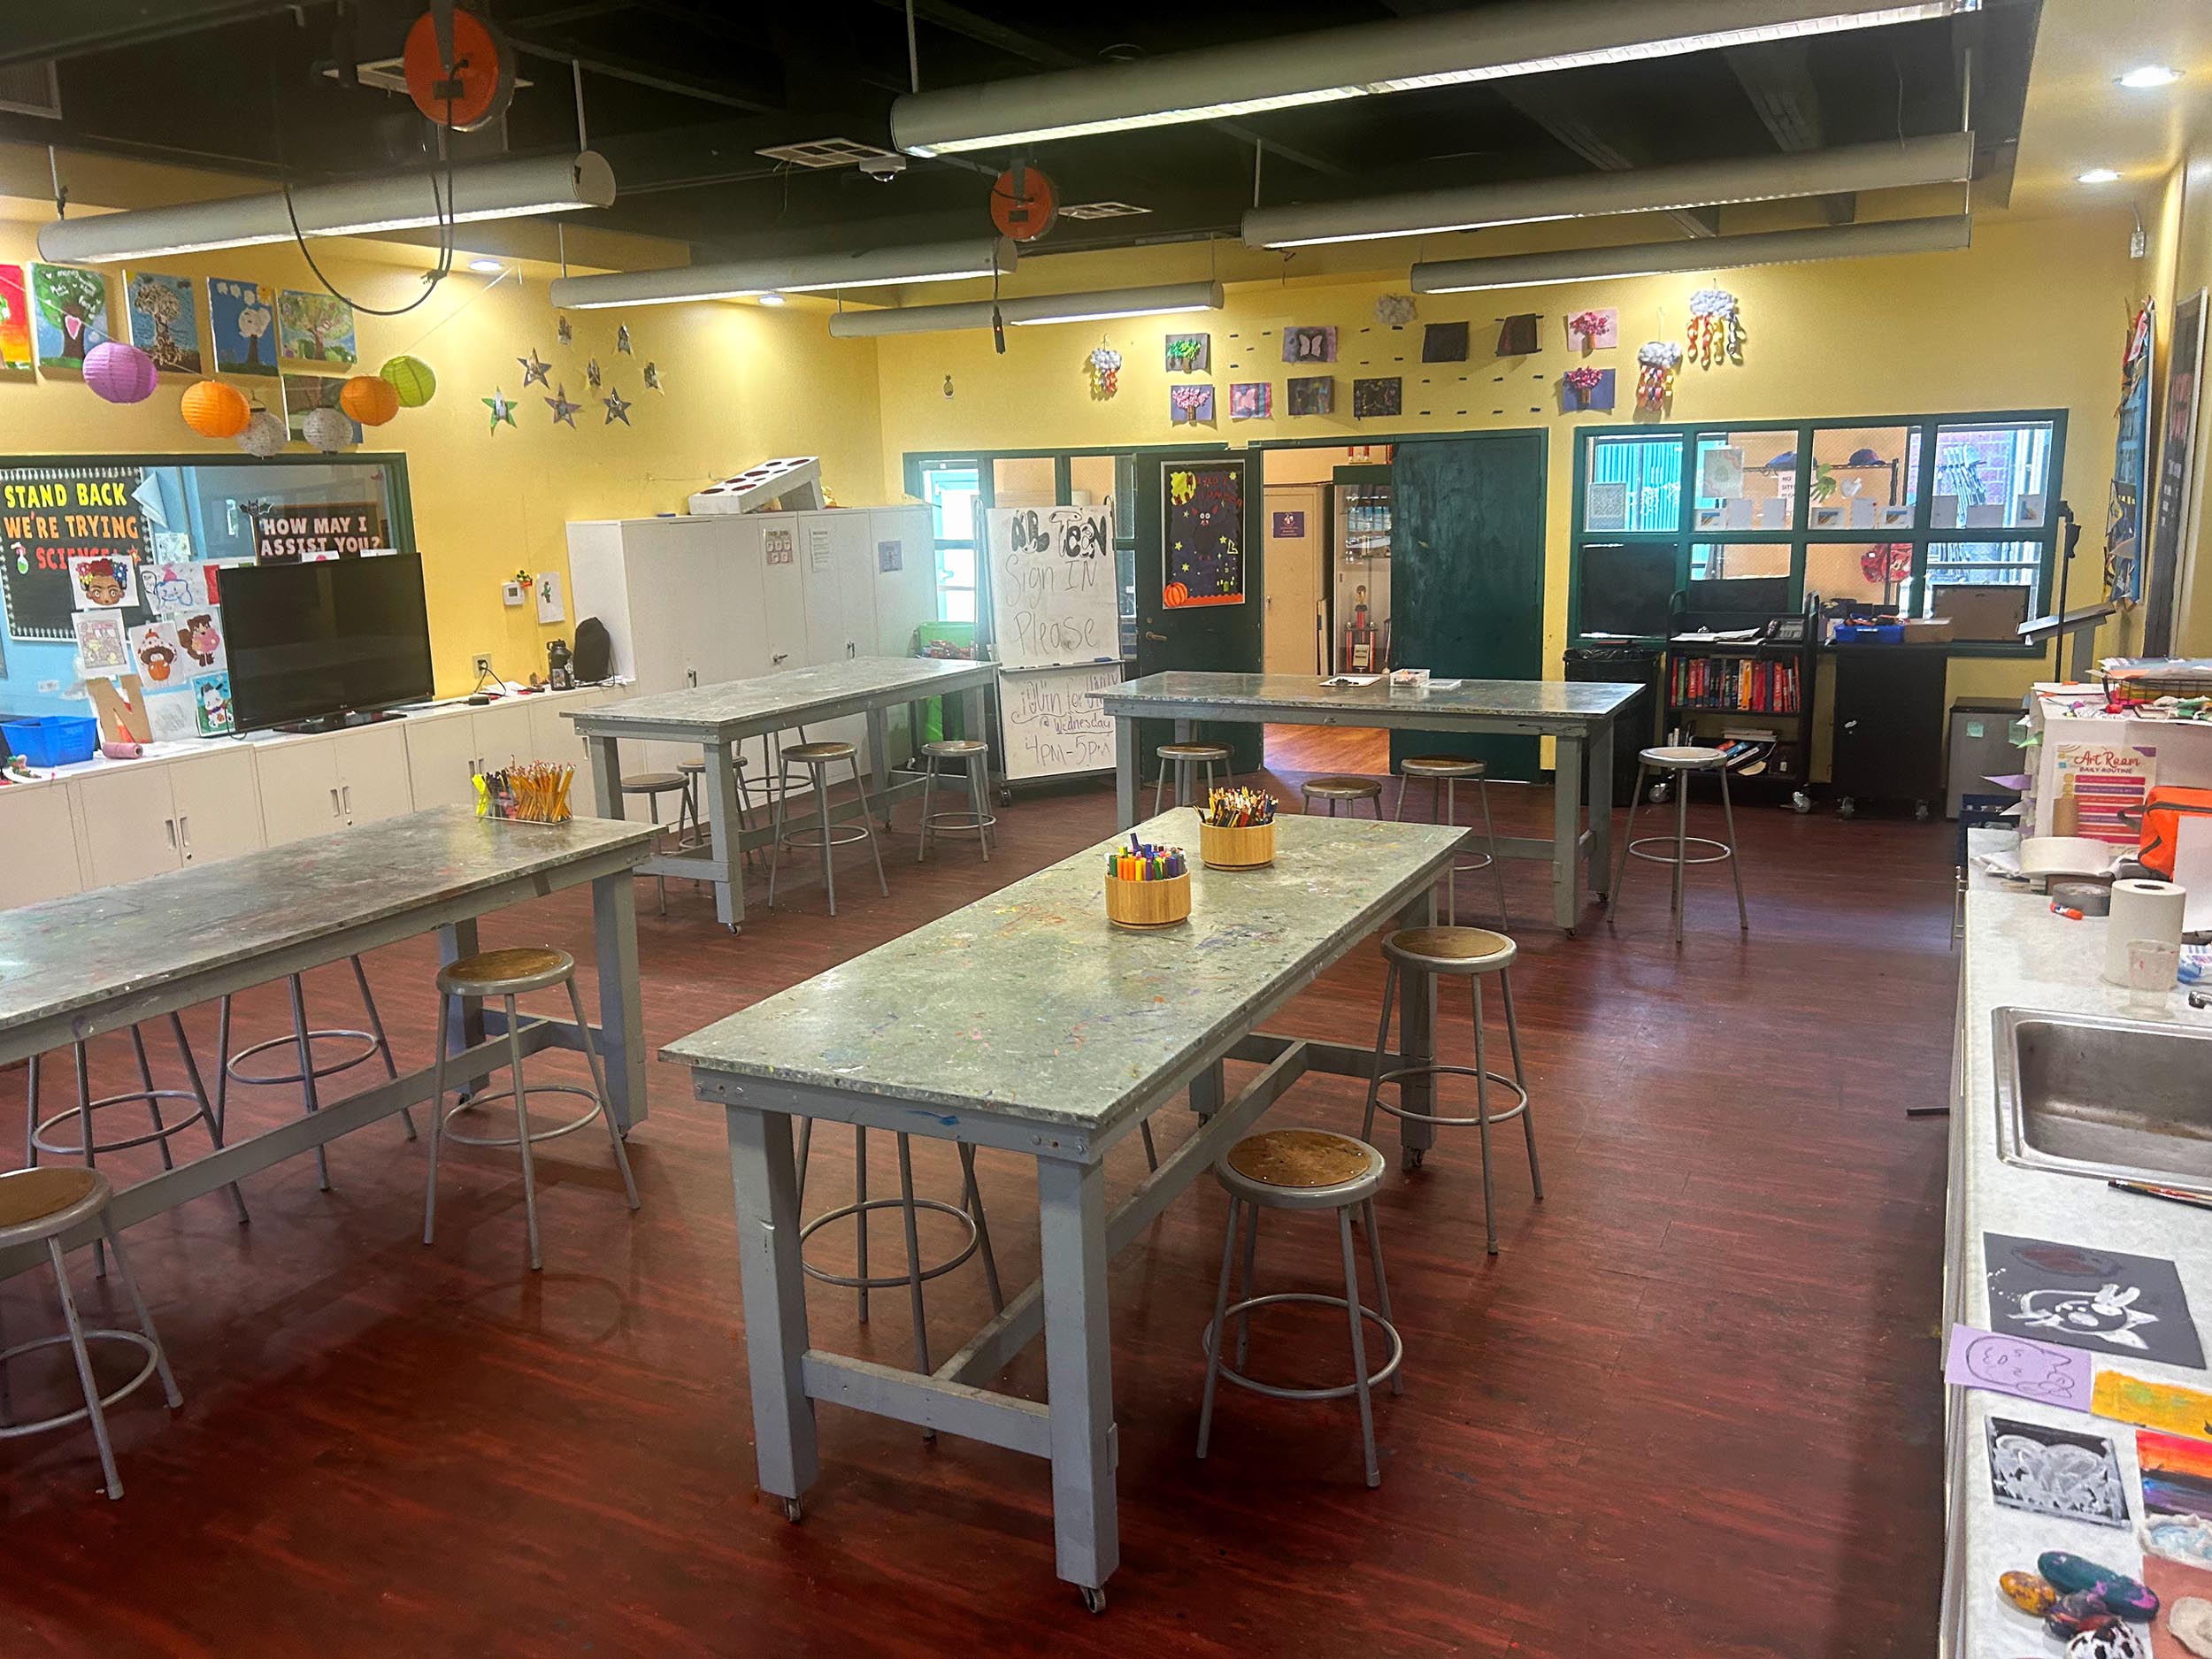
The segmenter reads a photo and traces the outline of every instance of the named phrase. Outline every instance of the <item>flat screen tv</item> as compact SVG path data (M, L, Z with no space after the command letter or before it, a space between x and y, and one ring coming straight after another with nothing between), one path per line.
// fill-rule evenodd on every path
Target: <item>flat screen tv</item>
M227 567L219 584L235 724L240 732L294 724L331 724L348 714L426 699L433 691L433 675L421 559L414 553Z

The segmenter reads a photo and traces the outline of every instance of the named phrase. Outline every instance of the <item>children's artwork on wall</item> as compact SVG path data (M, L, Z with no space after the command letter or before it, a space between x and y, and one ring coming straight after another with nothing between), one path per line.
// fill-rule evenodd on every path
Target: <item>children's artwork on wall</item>
M1121 353L1102 343L1089 352L1087 361L1090 394L1094 401L1109 401L1118 390L1118 375L1123 361Z
M196 676L191 681L196 728L202 737L228 734L234 729L230 698L230 683L227 672Z
M1288 413L1293 416L1331 414L1333 407L1333 376L1293 377L1287 380Z
M654 360L648 360L643 365L641 372L645 388L664 396L666 388L662 373Z
M1464 321L1425 324L1423 332L1422 362L1465 362L1469 357L1470 325Z
M1268 382L1232 383L1230 390L1230 412L1232 420L1271 419L1271 383Z
M193 283L189 279L163 273L126 270L123 279L123 293L128 320L130 342L147 354L160 371L198 375L204 373L204 359Z
M1585 309L1570 315L1566 320L1567 342L1571 349L1586 352L1594 349L1612 349L1618 345L1617 309Z
M631 333L627 325L618 325L615 342L615 349L618 354L634 355L634 345Z
M503 391L495 388L495 393L489 397L480 400L488 411L488 429L495 436L499 426L503 423L511 427L516 425L512 402L504 397Z
M534 584L535 606L538 622L542 625L559 624L566 620L561 574L556 571L537 573Z
M329 293L285 289L279 296L280 356L284 361L311 364L330 369L350 369L358 364L353 306Z
M21 265L0 264L0 372L20 374L34 369L30 307L25 269Z
M167 685L177 672L180 655L171 626L156 620L132 630L131 650L141 676L149 689L157 689Z
M2108 1527L2126 1528L2130 1521L2124 1479L2111 1442L2102 1437L1992 1416L1985 1426L1993 1498L2001 1506Z
M562 347L568 347L573 343L573 327L570 319L565 314L557 318L557 343Z
M1400 328L1409 323L1416 314L1416 303L1412 296L1402 294L1385 294L1378 296L1374 303L1374 314L1379 324L1394 328Z
M162 689L168 695L147 696L143 704L152 741L191 741L199 738L196 714L196 700L191 694L189 682Z
M603 400L605 407L605 416L602 425L610 426L618 421L626 426L630 425L629 411L633 404L622 397L618 388L610 388L606 397Z
M1284 331L1282 360L1287 363L1327 363L1335 361L1337 353L1337 329L1333 326L1286 326Z
M1610 368L1600 369L1587 365L1578 365L1566 372L1562 380L1562 404L1563 411L1610 411L1616 407L1616 372Z
M523 375L523 388L526 392L532 384L549 384L551 365L540 358L533 347L528 355L516 358Z
M177 649L188 664L187 672L204 672L227 669L227 664L219 611L210 610L188 612L172 619Z
M1502 319L1495 355L1502 357L1526 356L1535 353L1540 348L1540 316L1533 312L1509 316Z
M903 570L903 544L902 540L891 539L878 541L877 550L879 573L896 573Z
M348 422L353 444L362 442L363 428L343 413L340 399L345 381L338 377L287 373L280 376L280 388L285 409L288 433L294 441L308 442L305 424L310 414L321 408L337 411Z
M2177 1270L2171 1261L2117 1251L1990 1233L1983 1237L1993 1327L2104 1355L2128 1355L2203 1370L2204 1356Z
M1737 496L1744 494L1745 450L1740 446L1717 445L1700 451L1697 494L1701 497L1712 499Z
M551 411L551 419L554 424L564 424L574 430L576 416L582 405L566 399L565 384L557 388L555 396L542 399Z
M1691 296L1687 341L1689 359L1702 368L1711 368L1724 363L1741 365L1744 335L1736 296L1723 288L1702 288Z
M1373 378L1356 378L1353 383L1353 416L1360 419L1397 416L1402 413L1402 382L1400 377L1377 377Z
M1653 412L1663 412L1671 405L1678 369L1682 358L1682 347L1670 341L1649 341L1638 350L1639 374L1638 403L1640 409Z
M1199 373L1210 372L1210 337L1207 333L1167 334L1164 343L1164 366L1168 373Z
M217 567L196 563L165 561L141 570L141 587L146 601L157 615L173 619L188 612L212 610L219 603Z
M103 273L81 267L38 264L32 267L31 291L35 357L42 370L81 374L89 348L110 340L106 281Z
M109 672L127 668L131 664L120 614L111 610L78 611L73 618L81 675Z
M257 284L224 279L211 279L208 284L215 370L219 374L274 378L280 373L275 328L275 295L273 289Z
M110 610L138 605L137 565L134 559L119 552L68 556L66 560L76 610Z
M1170 389L1171 407L1171 423L1174 425L1210 424L1215 420L1215 388L1210 384L1172 386Z
M1242 462L1175 468L1168 473L1163 543L1163 603L1171 608L1241 604L1245 602L1244 587Z
M2146 1526L2152 1531L2154 1547L2157 1545L2158 1517L2181 1517L2212 1525L2212 1441L2141 1428L2135 1435Z
M600 362L594 357L588 361L585 371L588 388L593 393L597 393L602 389L603 376Z

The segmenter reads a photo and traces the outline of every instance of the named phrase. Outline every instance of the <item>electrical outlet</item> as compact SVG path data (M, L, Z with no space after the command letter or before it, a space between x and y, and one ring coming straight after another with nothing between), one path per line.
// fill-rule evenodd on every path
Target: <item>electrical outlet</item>
M472 659L473 672L480 678L493 675L493 663L491 655L488 653L478 653Z

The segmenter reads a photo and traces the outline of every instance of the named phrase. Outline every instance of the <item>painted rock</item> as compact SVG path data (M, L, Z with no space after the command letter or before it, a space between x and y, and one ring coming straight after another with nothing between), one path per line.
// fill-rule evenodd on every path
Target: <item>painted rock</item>
M2170 1634L2191 1654L2205 1659L2212 1659L2212 1602L2194 1596L2178 1600L2172 1606L2169 1615L2168 1628Z
M2050 1609L2045 1617L2046 1627L2052 1635L2064 1640L2120 1621L2117 1615L2085 1591L2076 1591L2060 1597Z
M1999 1586L2001 1594L2013 1605L2032 1617L2039 1618L2048 1613L2058 1598L2058 1592L2049 1582L2038 1575L2022 1571L2011 1571L2000 1575Z
M2114 1570L2068 1552L2047 1551L2038 1557L2037 1571L2062 1594L2086 1590L2099 1580L2119 1581L2124 1578Z
M2099 1579L2082 1593L2100 1602L2124 1619L2135 1622L2147 1622L2155 1617L2160 1604L2158 1596L2140 1582L2123 1577Z
M2069 1643L2066 1650L2069 1659L2149 1659L2147 1649L2133 1630L2124 1623L2114 1622L2075 1636Z

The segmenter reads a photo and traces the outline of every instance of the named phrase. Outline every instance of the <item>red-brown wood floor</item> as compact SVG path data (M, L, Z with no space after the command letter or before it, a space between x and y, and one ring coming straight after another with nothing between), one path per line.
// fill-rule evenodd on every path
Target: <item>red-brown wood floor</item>
M1499 1137L1500 1256L1485 1258L1474 1137L1453 1133L1411 1179L1393 1171L1379 1210L1406 1356L1406 1393L1378 1403L1384 1483L1364 1488L1350 1402L1294 1405L1225 1388L1208 1462L1191 1453L1225 1202L1202 1180L1117 1263L1113 1281L1123 1562L1099 1619L1054 1577L1046 1470L1027 1457L825 1408L822 1477L797 1527L756 1494L725 1129L672 1066L651 1065L651 1117L630 1140L644 1208L626 1211L603 1141L579 1133L540 1153L546 1271L526 1271L519 1174L510 1153L456 1148L446 1162L437 1245L419 1243L422 1155L393 1121L334 1145L328 1194L304 1158L249 1182L250 1227L217 1194L134 1231L130 1243L188 1401L173 1416L148 1391L112 1413L127 1498L107 1502L85 1432L1 1442L0 1654L19 1655L1064 1654L1513 1654L1555 1659L1918 1659L1933 1651L1940 1541L1937 1318L1945 1126L1902 1112L1944 1095L1954 996L1949 827L1743 811L1753 935L1742 941L1719 872L1697 872L1685 949L1669 944L1663 872L1640 867L1617 927L1555 933L1540 866L1513 867L1517 994L1549 1197L1535 1205L1516 1132ZM887 901L849 863L834 923L810 879L731 938L698 890L674 884L665 920L641 887L644 1018L655 1046L952 909L1110 832L1110 794L1093 788L1020 801L988 865L949 843L917 869L910 835L891 841ZM1296 999L1281 1028L1371 1042L1381 976L1370 943ZM902 1293L880 1293L864 1327L847 1292L811 1287L816 1342L905 1364L912 1340ZM1341 1317L1285 1316L1255 1333L1254 1370L1285 1380L1346 1375ZM369 966L405 1064L427 1059L433 944L381 951ZM982 1180L1010 1287L1034 1270L1033 1191L1023 1162L984 1155ZM1262 1287L1329 1286L1333 1229L1291 1217L1263 1240ZM550 941L589 956L588 905L571 894L492 918L486 943ZM930 1285L931 1335L941 1356L988 1311L974 1263ZM1326 1079L1303 1085L1272 1119L1357 1129L1359 1093ZM57 1327L50 1286L36 1274L0 1287L10 1341ZM14 1367L18 1412L68 1398L68 1374L50 1354ZM845 1202L851 1139L824 1132L807 1209ZM311 1013L356 1024L349 981L327 968L310 977ZM297 1107L279 1091L237 1097L234 1128L276 1121ZM926 1189L956 1195L945 1148L916 1143ZM242 998L242 1030L282 1030L279 996ZM117 1036L95 1044L96 1078L121 1084L129 1050ZM1534 826L1548 803L1502 787L1501 818ZM92 1312L122 1318L80 1254L74 1279ZM1041 1394L1035 1347L1005 1385ZM890 1216L873 1236L877 1271L899 1251ZM1442 1040L1467 1049L1465 1004L1451 1004ZM547 1056L539 1076L582 1079L574 1057ZM1118 1193L1141 1171L1134 1148L1116 1154ZM875 1191L890 1189L890 1145L874 1148ZM188 1018L211 1060L213 1010ZM121 1173L154 1167L145 1150L107 1161ZM1189 1120L1173 1108L1155 1119L1171 1143ZM849 1260L850 1241L822 1235L822 1260Z

